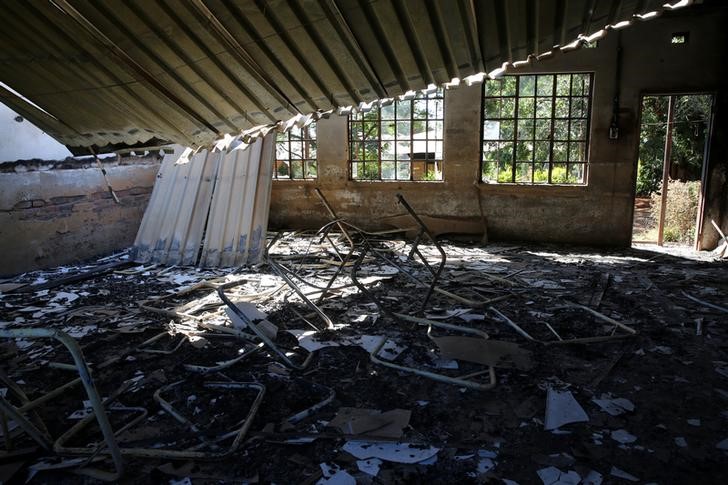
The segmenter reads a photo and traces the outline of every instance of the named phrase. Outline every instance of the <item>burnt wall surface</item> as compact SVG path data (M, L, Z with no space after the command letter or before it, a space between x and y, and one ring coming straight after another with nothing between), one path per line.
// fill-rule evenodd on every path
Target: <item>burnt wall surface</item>
M318 179L311 181L274 181L270 226L282 228L315 228L326 222L325 212L312 189L319 186L339 215L370 229L384 228L379 221L383 217L404 213L396 204L395 193L402 193L418 213L432 216L457 217L479 220L478 193L487 219L489 238L499 240L527 240L621 246L630 245L639 137L639 108L643 94L678 92L717 92L719 101L726 96L726 56L728 48L726 7L706 8L695 5L679 16L665 16L609 33L596 47L561 53L518 69L512 73L594 72L594 80L590 132L588 183L582 186L541 186L485 184L479 182L482 85L462 86L446 91L443 182L365 182L348 180L347 117L335 116L318 122ZM713 143L709 168L710 182L707 186L706 220L724 216L726 152L725 143ZM613 101L619 92L619 139L610 141L608 134L613 112ZM725 115L721 113L716 118L713 134L727 133ZM671 44L672 33L689 32L689 43L678 45ZM712 231L705 229L706 239L710 240Z
M92 163L72 160L52 162L38 161L16 162L0 165L0 276L7 276L30 270L77 262L128 247L132 244L151 193L159 165L158 156L125 158L114 162L103 162L108 178L121 203L117 205L109 192L100 169Z

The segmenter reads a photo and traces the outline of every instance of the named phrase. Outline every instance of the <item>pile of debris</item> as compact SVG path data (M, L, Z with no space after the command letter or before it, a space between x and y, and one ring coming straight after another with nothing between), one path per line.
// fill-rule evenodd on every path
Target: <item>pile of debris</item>
M30 273L0 283L0 444L0 483L15 477L45 482L73 472L106 481L146 477L172 483L221 481L295 483L481 482L499 478L503 483L712 482L726 474L728 378L726 308L720 301L728 288L722 264L630 250L605 253L514 245L484 247L437 241L404 199L400 199L418 231L413 242L367 232L335 217L318 232L269 234L266 262L232 271L134 264L125 252L83 266Z

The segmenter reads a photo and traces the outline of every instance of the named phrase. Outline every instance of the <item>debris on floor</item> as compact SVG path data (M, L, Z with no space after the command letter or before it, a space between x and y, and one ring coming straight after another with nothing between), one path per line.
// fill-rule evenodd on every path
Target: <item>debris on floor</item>
M635 481L666 483L716 483L716 477L726 476L728 383L725 269L721 263L635 250L603 251L535 245L477 245L431 240L422 234L413 241L369 234L336 218L322 232L270 234L267 261L254 267L229 270L135 264L126 253L81 265L27 273L0 283L0 317L0 479L49 483L80 474L94 479L180 483L481 483L620 483Z

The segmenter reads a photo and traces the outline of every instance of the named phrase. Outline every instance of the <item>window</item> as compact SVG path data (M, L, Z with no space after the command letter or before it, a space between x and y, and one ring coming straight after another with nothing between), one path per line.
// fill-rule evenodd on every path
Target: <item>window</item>
M558 184L585 184L586 180L589 122L592 80L592 75L587 73L507 76L484 82L483 137L481 175L482 181L494 183Z
M317 156L316 123L314 122L302 128L295 126L285 133L278 133L276 141L276 160L273 175L273 179L317 179Z
M365 113L355 113L349 117L350 175L353 180L402 180L409 181L442 180L444 112L444 96L442 88L429 93L419 92L411 99L398 99L391 104L374 108Z

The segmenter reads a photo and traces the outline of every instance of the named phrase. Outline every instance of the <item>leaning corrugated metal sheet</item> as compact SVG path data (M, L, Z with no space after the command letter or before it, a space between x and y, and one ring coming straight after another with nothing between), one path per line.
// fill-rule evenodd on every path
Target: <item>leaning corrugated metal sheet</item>
M193 155L187 163L177 163L186 150L179 146L172 154L164 157L149 204L146 210L132 250L132 257L135 261L215 267L226 267L258 263L263 257L270 202L275 133L271 133L243 149L235 149L228 153L203 151Z
M608 27L622 26L626 22L653 18L665 10L691 4L693 0L453 0L132 0L121 2L74 0L5 0L0 3L0 80L36 104L41 110L0 87L0 98L21 114L71 148L169 141L191 146L207 146L221 136L305 114L374 101L496 69L567 45Z

